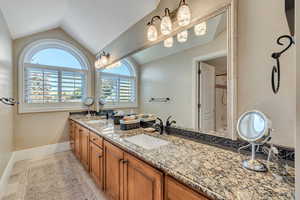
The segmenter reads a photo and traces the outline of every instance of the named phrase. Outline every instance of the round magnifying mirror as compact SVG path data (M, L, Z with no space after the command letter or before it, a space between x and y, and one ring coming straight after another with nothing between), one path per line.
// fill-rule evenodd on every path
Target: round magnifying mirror
M238 122L238 126L237 128L239 136L244 140L250 142L254 142L258 143L264 141L268 136L269 138L270 130L270 121L266 116L266 115L259 111L250 111L245 113L244 113L240 118Z
M266 166L257 160L255 158L255 154L256 146L264 143L265 142L270 139L271 122L264 113L254 110L255 111L250 111L243 114L238 121L237 128L238 133L240 138L250 143L251 143L252 149L252 155L250 160L247 160L243 161L243 167L254 171L258 171L262 172L267 170Z
M92 97L87 97L86 99L85 97L84 104L86 106L92 106L94 103L94 98Z
M87 117L90 117L91 116L90 112L90 108L94 103L94 98L92 97L88 97L84 99L83 104L88 107L88 112Z

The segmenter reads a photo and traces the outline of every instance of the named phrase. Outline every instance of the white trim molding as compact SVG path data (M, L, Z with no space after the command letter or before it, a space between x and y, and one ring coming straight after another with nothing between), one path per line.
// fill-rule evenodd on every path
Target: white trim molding
M199 93L198 82L198 78L199 62L207 61L212 59L220 57L227 56L227 49L223 50L200 56L193 58L193 60L192 67L193 65L192 72L192 102L193 100L192 107L192 124L194 129L197 130L199 129L198 124L199 117L198 114L198 106L199 102L198 95L199 97L198 91Z
M63 142L65 143L60 143L42 146L34 148L16 151L12 153L12 155L0 179L0 200L4 196L7 190L8 186L8 182L13 169L15 163L19 161L32 159L36 159L41 157L51 155L57 153L71 150L70 143L68 142Z
M0 199L2 199L6 192L8 187L8 182L14 166L15 160L15 156L14 152L13 152L7 165L1 177L0 178Z
M31 159L35 159L41 157L57 153L67 151L71 149L70 144L69 142L63 142L65 143L60 143L47 145L33 148L29 149L22 150L16 151L14 152L15 162L23 160Z

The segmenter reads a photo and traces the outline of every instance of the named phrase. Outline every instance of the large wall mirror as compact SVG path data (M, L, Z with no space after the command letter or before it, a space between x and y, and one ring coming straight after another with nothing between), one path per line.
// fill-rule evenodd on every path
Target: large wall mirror
M139 51L135 52L123 59L132 61L136 66L138 77L137 85L138 103L136 111L140 114L153 114L165 120L170 116L177 122L176 127L233 139L236 139L236 133L235 129L236 121L236 108L237 104L236 97L235 35L235 25L232 6L233 5L229 4L223 8L217 10L204 18L193 21L193 24L184 30L180 30L182 33L181 37L174 33L172 39L167 40L163 39L158 43L150 45Z

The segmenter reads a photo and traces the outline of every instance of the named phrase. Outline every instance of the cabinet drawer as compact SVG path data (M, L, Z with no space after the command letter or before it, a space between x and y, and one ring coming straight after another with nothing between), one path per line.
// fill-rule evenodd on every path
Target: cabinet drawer
M90 141L102 148L103 146L103 138L92 132L90 132Z

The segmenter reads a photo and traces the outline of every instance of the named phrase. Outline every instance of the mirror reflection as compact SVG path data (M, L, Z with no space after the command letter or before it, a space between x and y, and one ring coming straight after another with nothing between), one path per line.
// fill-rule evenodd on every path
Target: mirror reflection
M143 115L147 115L159 117L165 122L169 116L171 116L172 126L199 131L224 137L232 137L227 131L228 123L228 108L227 104L228 94L228 71L227 46L228 42L227 38L227 14L225 12L206 21L202 22L187 30L156 45L150 47L134 54L123 60L99 72L98 85L98 92L102 94L100 97L105 103L104 108L111 108L115 110L120 110Z
M260 137L261 137L262 134L264 134L265 128L265 119L260 114L253 112L246 114L240 121L239 126L239 128L240 134L245 138L249 140L254 140Z

